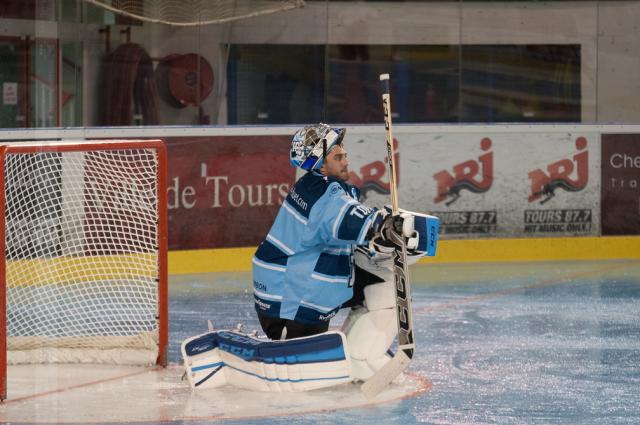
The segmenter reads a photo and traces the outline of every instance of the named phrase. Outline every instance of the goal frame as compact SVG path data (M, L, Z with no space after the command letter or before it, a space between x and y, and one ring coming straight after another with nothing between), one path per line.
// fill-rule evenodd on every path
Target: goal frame
M4 161L8 154L56 152L78 152L94 150L107 151L131 148L140 149L154 149L157 153L157 210L158 228L157 235L158 257L158 302L157 309L158 331L158 353L156 361L156 365L164 367L167 363L168 333L168 271L167 258L168 246L167 179L167 154L164 142L159 139L140 140L136 139L120 139L116 140L60 140L16 142L0 142L0 159L2 166L0 173L0 212L2 220L0 228L0 401L7 399L7 349L6 328L7 324L6 295L6 271L5 186Z

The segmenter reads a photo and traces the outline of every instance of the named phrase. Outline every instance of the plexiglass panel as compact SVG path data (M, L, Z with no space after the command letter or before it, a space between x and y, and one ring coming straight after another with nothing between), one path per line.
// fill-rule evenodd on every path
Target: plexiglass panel
M219 9L220 23L176 25L134 19L83 0L39 1L6 0L0 12L4 32L0 40L1 128L122 125L293 124L323 120L344 123L373 123L381 120L377 75L383 71L391 74L397 123L490 123L503 122L636 123L640 117L640 84L628 76L638 75L640 48L640 3L633 1L358 1L306 1L303 7L288 7L257 14L257 3L243 2L245 16L234 20L222 19L229 10ZM154 4L172 0L139 0L142 11Z

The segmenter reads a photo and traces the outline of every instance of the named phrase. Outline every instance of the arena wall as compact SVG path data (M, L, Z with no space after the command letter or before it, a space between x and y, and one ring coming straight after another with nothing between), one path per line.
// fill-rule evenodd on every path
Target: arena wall
M205 105L219 124L227 124L224 79L226 72L226 53L222 47L225 43L275 45L280 44L341 45L436 45L577 44L581 48L581 119L583 123L636 123L640 114L640 82L629 76L640 75L640 62L634 59L640 56L640 30L636 24L640 18L640 2L636 1L466 2L380 2L376 3L350 2L308 2L304 8L237 22L231 26L211 26L200 29L203 39L218 41L200 45L201 54L211 62L216 76L216 89ZM194 32L189 30L161 27L150 30L139 29L136 40L143 45L149 45L151 55L156 57L193 50ZM161 111L165 123L180 122L180 113L170 109ZM87 87L91 87L93 76L86 75ZM283 66L297 66L294 62Z
M227 124L225 92L227 44L259 44L267 46L281 44L338 45L342 44L385 45L435 45L578 44L581 52L581 120L585 123L636 123L640 114L640 82L634 77L640 73L640 62L635 59L640 56L640 29L637 24L640 17L640 1L465 2L308 2L304 8L238 21L233 24L186 28L180 28L161 25L112 25L112 34L119 34L129 27L129 41L142 45L154 59L173 54L199 53L212 65L215 76L215 89L202 105L214 124ZM82 42L82 124L87 126L100 125L99 114L100 68L105 51L104 35L100 31L104 24L59 22L47 20L0 19L3 36L59 39L61 44ZM160 105L160 122L167 124L185 123L192 119L192 111ZM125 39L115 36L113 41L114 47ZM296 66L293 62L282 66Z
M640 257L640 126L532 125L488 126L441 126L397 125L394 132L398 160L400 205L405 209L433 214L441 218L440 247L437 258L424 261L437 262L583 260ZM168 190L170 269L172 274L218 271L249 270L252 252L268 230L297 173L288 163L289 139L298 127L275 127L176 127L45 129L0 132L1 140L89 139L110 138L162 138L168 147ZM350 157L351 182L361 188L366 205L381 206L387 203L389 187L386 172L384 130L382 126L348 126L345 141Z

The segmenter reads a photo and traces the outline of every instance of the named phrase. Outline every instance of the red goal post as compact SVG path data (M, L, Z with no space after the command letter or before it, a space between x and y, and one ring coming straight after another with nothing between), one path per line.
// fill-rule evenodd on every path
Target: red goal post
M60 363L165 364L168 339L167 234L167 163L165 146L161 140L101 140L83 141L9 142L0 144L0 210L2 217L0 230L0 400L7 396L7 364Z

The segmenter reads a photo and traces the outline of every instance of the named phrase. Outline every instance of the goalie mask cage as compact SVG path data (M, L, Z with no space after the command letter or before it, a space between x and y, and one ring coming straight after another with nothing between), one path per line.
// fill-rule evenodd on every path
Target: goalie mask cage
M166 178L166 150L160 140L104 140L96 141L20 142L0 144L0 209L3 217L0 228L0 244L2 255L0 261L0 358L1 400L6 398L7 364L60 363L165 364L168 333Z

